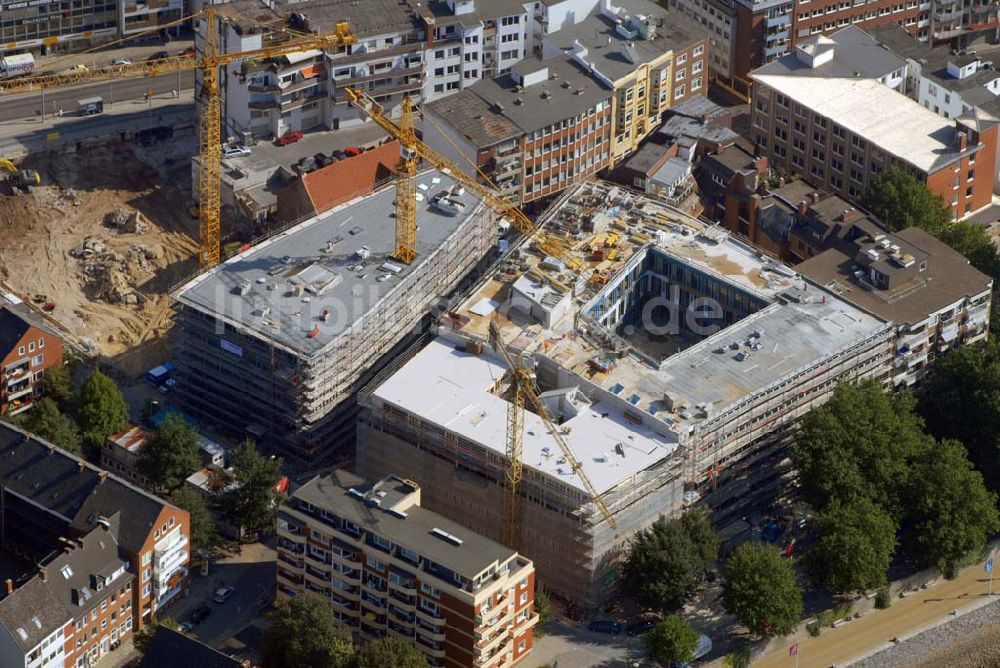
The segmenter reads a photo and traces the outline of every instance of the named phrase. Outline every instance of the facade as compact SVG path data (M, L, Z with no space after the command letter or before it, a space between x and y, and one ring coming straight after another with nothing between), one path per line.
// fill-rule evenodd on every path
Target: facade
M39 316L20 303L15 304L0 300L0 380L0 415L16 415L30 409L34 400L43 394L43 380L47 370L62 364L62 341L58 334L48 327Z
M4 597L0 599L0 664L11 667L38 668L85 668L93 665L131 636L133 628L132 592L135 576L128 571L128 564L120 557L116 538L108 527L99 525L77 541L68 541L64 547L42 562L25 582L16 584L8 578Z
M316 462L353 444L354 395L423 332L432 306L455 290L493 249L499 236L495 219L470 193L460 192L445 175L431 170L418 176L417 259L408 266L391 260L395 238L395 188L387 187L333 208L253 246L177 289L175 296L179 304L177 350L178 394L186 410L238 438L250 437L265 448L297 462ZM458 204L444 211L431 202L449 193Z
M329 597L336 619L358 636L368 639L396 636L412 642L427 655L429 665L499 668L515 665L531 652L537 614L534 610L535 577L532 562L510 549L422 507L420 486L392 475L373 484L340 469L327 476L315 478L294 492L278 513L278 596L291 596L308 589Z
M0 479L3 495L2 523L4 528L2 549L19 557L37 562L56 549L61 549L66 539L77 540L100 526L109 526L117 541L120 553L136 577L131 596L134 625L140 628L185 590L189 557L189 520L188 513L11 425L0 424Z
M143 428L129 424L126 429L109 437L101 450L100 465L107 470L112 471L138 486L147 487L149 482L139 471L138 466L141 450L145 443L147 435Z
M909 172L950 205L953 217L962 217L991 204L996 162L997 120L975 109L950 121L925 108L876 79L848 77L821 69L834 58L827 42L816 41L753 73L755 83L752 110L752 130L757 149L778 172L801 174L812 183L853 201L861 196L879 171L895 166ZM905 81L905 73L896 78Z
M785 446L797 419L826 399L840 380L887 375L892 355L893 327L813 282L805 283L786 267L737 240L650 197L598 182L576 185L553 203L539 221L550 233L584 241L579 252L586 281L573 296L557 288L576 279L528 255L529 275L507 268L486 278L438 329L438 337L371 392L358 428L357 466L362 475L374 479L397 466L421 486L426 507L495 539L502 534L507 402L503 397L503 362L489 347L488 323L496 321L509 348L532 357L543 398L617 528L566 465L537 415L525 413L520 547L531 556L547 588L587 608L598 607L612 595L629 539L661 516L675 516L694 503L712 510L719 526L738 520L745 506L767 499L788 472ZM707 321L695 313L704 298L712 298L719 308ZM613 241L618 255L596 257L592 249Z

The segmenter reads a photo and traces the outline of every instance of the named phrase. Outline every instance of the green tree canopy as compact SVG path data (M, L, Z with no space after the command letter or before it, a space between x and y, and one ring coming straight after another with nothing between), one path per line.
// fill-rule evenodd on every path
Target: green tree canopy
M952 218L950 210L942 198L931 193L927 187L910 174L894 166L876 175L861 201L862 206L878 217L890 230L897 231L913 226L920 227L933 234L937 234L951 223Z
M71 420L61 413L55 401L48 397L43 397L35 403L26 417L24 427L29 431L59 447L75 454L81 454L81 440L75 424Z
M974 470L967 457L965 449L959 442L946 439L939 443L934 453L917 466L911 501L911 520L914 525L915 554L927 565L934 565L947 577L953 577L964 560L971 554L984 549L987 536L1000 529L1000 516L997 509L997 496L986 489L981 474Z
M816 516L820 537L809 552L809 566L812 581L838 594L846 594L876 588L886 584L886 576L895 550L897 525L890 516L868 498L861 497L842 505L836 500Z
M100 449L109 436L124 429L128 421L128 407L122 394L115 382L96 368L83 384L77 404L77 422L84 444L93 449Z
M196 430L178 413L169 413L158 430L147 439L141 451L138 466L141 473L159 489L173 490L180 486L189 475L201 467L201 462Z
M266 457L259 454L253 441L247 440L233 452L233 464L235 471L235 484L232 489L224 493L220 501L225 517L234 524L250 532L265 532L273 528L281 495L273 489L282 476L281 470L282 459Z
M176 620L170 617L156 619L145 624L141 631L136 632L133 637L133 642L134 646L141 654L145 654L151 642L159 627L162 626L177 631L179 626Z
M45 395L54 400L61 410L68 411L74 409L75 399L75 392L72 382L70 366L66 364L58 364L46 370L43 382Z
M178 507L189 512L190 518L190 537L192 548L192 553L203 551L211 551L219 545L221 538L216 524L202 495L197 491L186 486L182 486L174 491L170 496L170 501Z
M1000 257L984 227L964 221L956 221L939 232L938 237L952 248L966 257L972 266L991 277L1000 278Z
M827 403L811 411L803 418L792 454L792 458L803 484L803 492L807 502L820 511L832 500L848 503L860 498L868 498L896 518L903 512L905 492L912 463L929 451L933 441L924 433L922 420L912 412L914 402L910 394L886 395L877 381L869 380L858 384L845 383L838 386Z
M364 644L357 650L352 661L352 668L426 668L428 663L424 654L412 643L397 637L387 637Z
M347 664L353 656L353 648L350 634L337 623L327 600L318 594L305 590L292 598L280 598L268 615L273 625L265 632L262 642L262 660L265 668L338 668Z
M939 439L949 438L958 440L966 446L970 460L983 475L989 488L995 491L1000 490L1000 344L994 337L985 342L950 350L935 362L925 383L919 411L926 417L928 429Z
M728 557L724 570L723 605L727 612L734 614L751 633L759 637L788 634L793 630L802 615L803 607L802 592L795 581L795 572L791 562L782 558L775 547L763 544L743 543Z
M712 526L707 511L700 509L690 509L681 516L681 524L685 532L691 540L703 564L703 569L707 569L717 559L721 544L721 540L718 534Z
M706 533L701 519L688 520L688 526L694 530L694 536L688 532L683 520L667 520L661 517L649 528L638 533L632 540L628 557L624 565L624 587L644 605L670 611L684 604L696 590L711 560L706 561L709 555L714 555L718 549L718 539L709 527Z
M686 622L677 615L670 615L643 636L648 657L664 666L671 666L677 663L682 663L692 661L701 635Z

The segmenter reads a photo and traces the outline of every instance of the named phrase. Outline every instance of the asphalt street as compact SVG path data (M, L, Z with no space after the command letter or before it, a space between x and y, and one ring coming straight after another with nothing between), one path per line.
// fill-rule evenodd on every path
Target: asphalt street
M75 115L77 111L77 100L97 96L104 98L106 109L114 109L116 103L144 98L146 92L151 89L154 95L167 95L173 90L183 91L192 88L194 84L194 71L187 71L156 76L95 83L51 90L44 93L46 115L56 115L60 109L67 115ZM37 117L41 114L42 92L4 96L0 92L0 125L12 120Z

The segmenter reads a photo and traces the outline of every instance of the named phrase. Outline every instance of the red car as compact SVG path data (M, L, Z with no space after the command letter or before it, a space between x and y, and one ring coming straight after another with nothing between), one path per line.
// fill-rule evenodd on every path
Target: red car
M303 132L294 130L287 132L282 136L275 140L278 145L285 146L296 142L303 138Z
M180 53L181 56L192 56L196 55L196 51L195 47L192 46L187 48Z

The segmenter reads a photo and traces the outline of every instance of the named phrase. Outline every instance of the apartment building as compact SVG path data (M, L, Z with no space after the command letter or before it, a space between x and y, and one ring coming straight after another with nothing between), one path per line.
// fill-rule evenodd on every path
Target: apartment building
M426 80L422 96L424 101L434 100L469 86L482 79L487 79L510 72L513 66L531 52L529 17L528 9L535 3L523 0L444 0L427 3L422 15L427 27Z
M0 2L0 53L40 52L47 53L84 50L104 42L125 38L146 31L155 31L160 27L175 34L179 27L166 25L183 17L183 0L56 0L47 2Z
M892 166L908 171L951 206L952 215L958 219L991 203L996 164L997 120L976 109L948 121L876 79L850 76L822 69L834 59L835 48L830 50L829 38L821 38L795 48L797 52L761 68L753 74L752 134L759 153L768 158L770 166L784 173L798 173L821 188L856 201L879 172ZM897 77L905 81L904 72Z
M133 425L127 425L126 429L110 436L105 442L100 454L100 464L103 468L116 473L136 485L143 487L147 487L149 483L148 479L140 473L138 468L141 451L145 444L148 436L145 430L141 427Z
M3 528L2 549L21 558L37 562L69 540L78 540L100 526L108 527L114 535L121 555L136 578L131 595L134 624L140 628L186 589L190 529L188 513L12 425L0 423L0 486L3 504L0 508L0 522Z
M8 298L0 299L0 397L0 415L17 415L30 409L34 400L43 394L43 380L47 370L62 364L62 341L58 334L44 323L43 319L18 300L14 303Z
M133 629L132 589L135 576L128 571L128 564L120 557L116 538L108 526L98 525L80 539L66 542L62 548L44 560L22 580L7 579L4 593L0 601L0 664L6 667L43 668L85 668L94 665L131 635Z
M294 492L278 513L277 595L290 596L307 589L330 598L336 620L364 639L396 637L412 642L427 655L429 665L498 668L515 665L531 652L537 615L534 609L535 574L532 562L513 551L421 506L421 488L412 481L390 475L374 483L340 469L327 476L316 477Z

